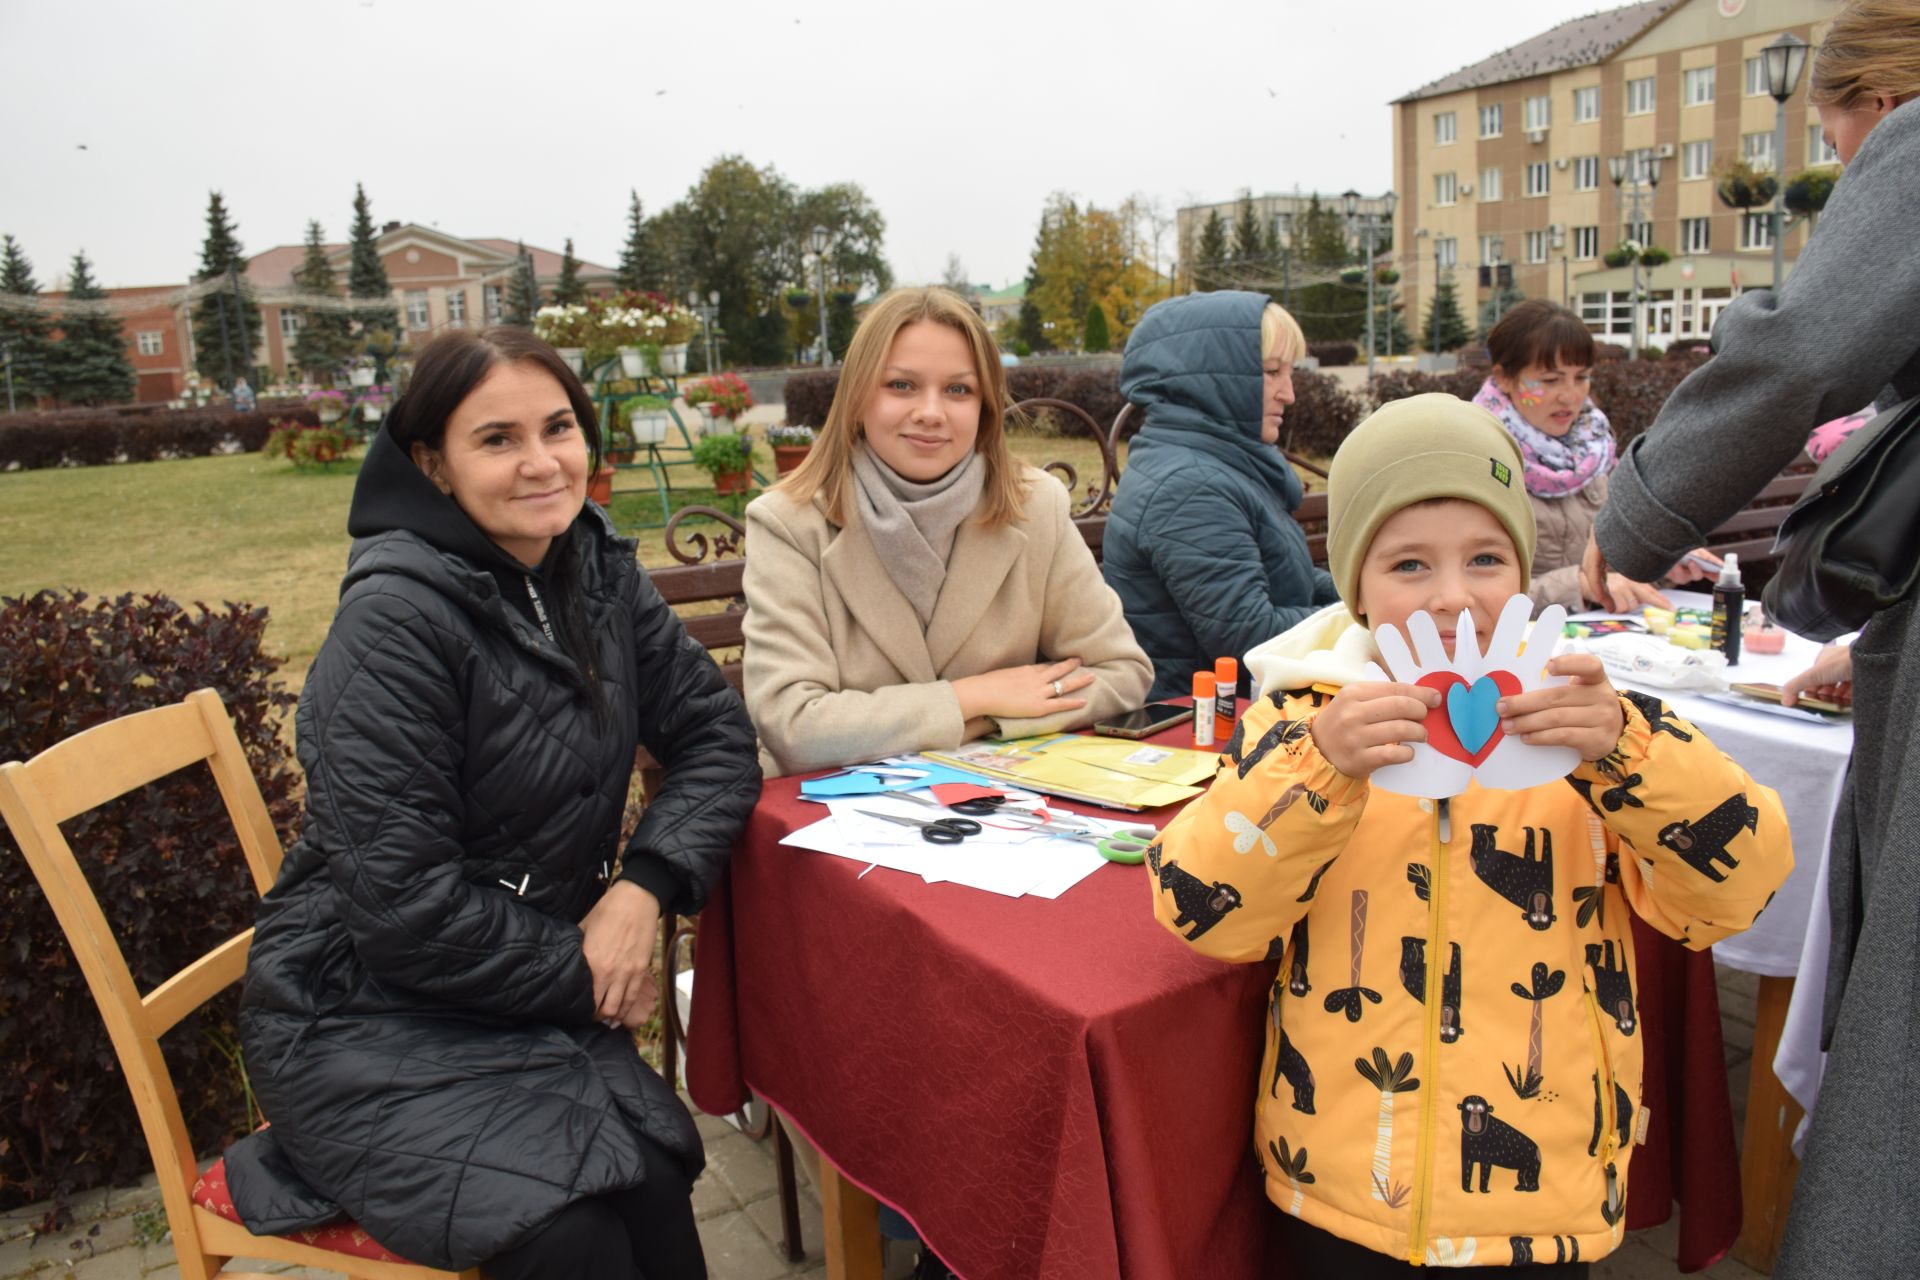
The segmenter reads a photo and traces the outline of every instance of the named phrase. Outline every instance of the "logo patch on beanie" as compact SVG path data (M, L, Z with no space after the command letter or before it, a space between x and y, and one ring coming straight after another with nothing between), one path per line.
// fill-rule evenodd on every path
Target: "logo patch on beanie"
M1504 487L1511 487L1512 474L1509 467L1497 459L1490 459L1493 478Z

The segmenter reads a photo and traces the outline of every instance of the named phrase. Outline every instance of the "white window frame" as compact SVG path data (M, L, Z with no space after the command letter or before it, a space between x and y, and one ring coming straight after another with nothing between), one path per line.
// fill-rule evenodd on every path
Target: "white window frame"
M1540 264L1548 261L1551 247L1551 236L1547 230L1530 230L1525 233L1525 261L1529 264Z
M464 289L449 289L446 293L446 302L449 326L458 327L465 327L467 298Z
M1458 268L1458 242L1456 237L1438 237L1435 241L1435 251L1437 264L1443 269Z
M1549 196L1551 166L1546 160L1526 164L1524 193L1529 199Z
M1826 142L1823 126L1816 120L1809 125L1808 162L1809 166L1836 165L1840 162L1837 150Z
M1454 172L1434 174L1434 202L1436 206L1450 206L1456 204L1458 199L1457 178Z
M1752 251L1771 251L1773 244L1771 211L1746 212L1741 217L1740 249Z
M1657 104L1657 91L1656 76L1647 76L1625 81L1625 115L1630 116L1654 114Z
M1681 252L1688 254L1703 254L1711 252L1711 217L1706 217L1681 218L1679 226Z
M1634 240L1643 245L1650 245L1654 242L1653 222L1650 220L1637 223L1624 223L1624 230L1625 238Z
M292 341L298 334L302 326L302 316L297 312L290 309L282 309L279 314L279 327L283 341Z
M404 294L406 321L409 330L424 330L431 326L429 296L426 290L409 290Z
M1599 259L1599 226L1584 226L1573 228L1573 258L1582 261Z
M1711 139L1685 141L1681 145L1681 180L1686 181L1711 178L1713 161Z
M1457 140L1457 117L1455 111L1439 112L1433 117L1434 129L1434 145L1439 146L1453 145Z
M1504 108L1502 103L1483 104L1479 109L1479 137L1483 139L1499 138L1503 136L1504 120Z
M1775 172L1776 165L1773 153L1775 137L1773 129L1743 134L1741 138L1741 155L1756 172L1767 173Z
M138 355L150 357L164 355L164 330L141 330L135 335Z
M1769 96L1769 87L1762 57L1756 56L1744 59L1744 97Z
M1600 120L1600 109L1601 91L1599 86L1588 86L1572 90L1572 119L1574 123L1594 122Z
M1523 109L1524 127L1527 132L1543 131L1551 128L1551 95L1542 94L1524 98Z
M1600 180L1600 158L1596 155L1575 157L1572 161L1572 189L1577 192L1598 190Z
M1500 202L1503 198L1503 170L1496 166L1480 170L1477 189L1478 198L1483 203Z
M486 323L490 325L499 323L504 315L504 287L497 284L485 284L483 288L483 313Z
M1716 78L1716 67L1709 65L1704 67L1684 69L1683 77L1682 106L1710 105L1715 101Z
M1490 234L1480 236L1479 243L1480 265L1497 265L1505 261L1504 254L1504 237Z

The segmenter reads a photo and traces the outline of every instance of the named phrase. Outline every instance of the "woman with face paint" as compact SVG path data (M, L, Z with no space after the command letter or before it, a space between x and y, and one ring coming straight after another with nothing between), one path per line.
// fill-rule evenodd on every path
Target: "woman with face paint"
M1487 337L1493 369L1473 401L1495 415L1514 439L1522 455L1524 483L1533 507L1538 533L1529 594L1537 609L1556 602L1575 612L1611 596L1619 609L1631 610L1648 603L1666 608L1668 601L1654 588L1612 573L1604 585L1586 579L1580 558L1608 491L1608 475L1618 458L1611 425L1590 395L1595 343L1584 323L1570 309L1541 300L1526 300L1508 311ZM1683 561L1668 577L1676 583L1700 575Z

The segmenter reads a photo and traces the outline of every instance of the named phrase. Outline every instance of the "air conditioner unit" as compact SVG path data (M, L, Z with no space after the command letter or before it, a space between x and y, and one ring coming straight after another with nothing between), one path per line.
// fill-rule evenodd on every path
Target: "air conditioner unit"
M1654 150L1654 154L1658 157L1664 159L1672 158L1675 154L1675 148L1674 144L1668 143L1658 145Z
M1547 135L1547 130L1543 129L1533 129L1527 131L1526 135L1528 142L1536 144L1545 142Z
M1555 168L1561 170L1568 168L1570 162L1567 157L1563 156L1555 159L1553 163Z
M1474 188L1472 184L1460 184L1457 188L1458 195L1472 195Z
M1548 233L1552 235L1556 234L1564 236L1565 230L1564 224L1558 223L1550 223L1547 228Z

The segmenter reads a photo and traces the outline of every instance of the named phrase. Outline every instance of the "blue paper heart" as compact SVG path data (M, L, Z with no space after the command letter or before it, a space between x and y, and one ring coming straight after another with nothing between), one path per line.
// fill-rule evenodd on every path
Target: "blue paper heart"
M1471 755L1477 755L1498 728L1499 718L1496 710L1501 691L1491 676L1483 676L1472 685L1456 684L1448 688L1447 707L1449 720L1455 734L1464 749Z

